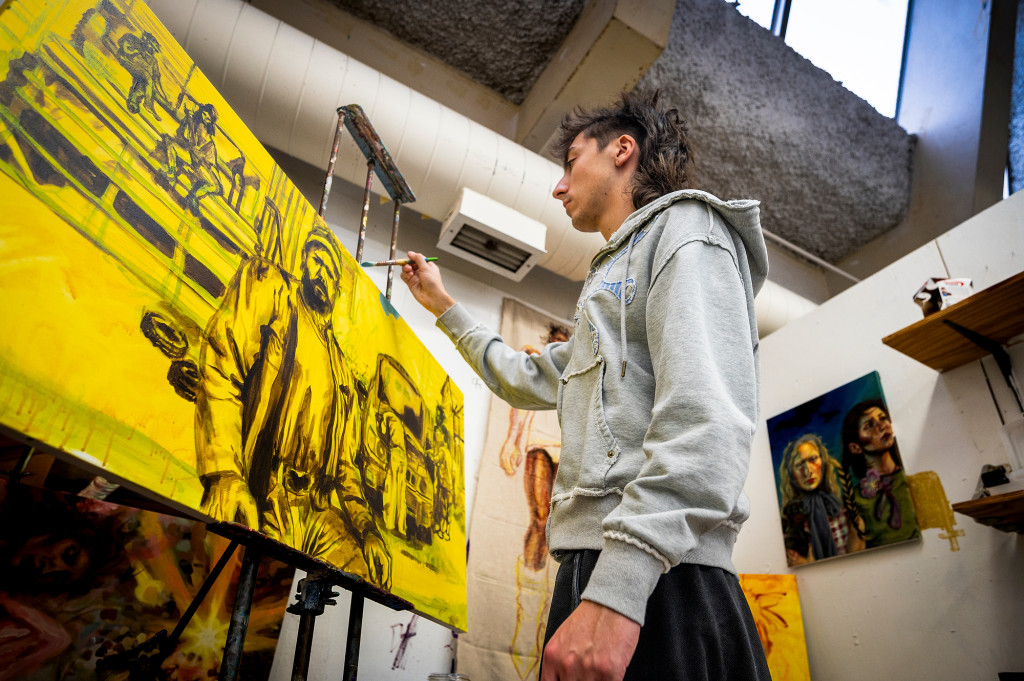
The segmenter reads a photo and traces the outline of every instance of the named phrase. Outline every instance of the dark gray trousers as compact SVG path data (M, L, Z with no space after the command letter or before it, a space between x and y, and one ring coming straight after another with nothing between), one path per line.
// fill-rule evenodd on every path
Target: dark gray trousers
M649 600L637 647L623 681L771 681L764 652L747 603L736 576L719 568L681 563L662 576ZM600 552L591 550L569 551L563 556L556 577L546 634L545 643L577 606Z

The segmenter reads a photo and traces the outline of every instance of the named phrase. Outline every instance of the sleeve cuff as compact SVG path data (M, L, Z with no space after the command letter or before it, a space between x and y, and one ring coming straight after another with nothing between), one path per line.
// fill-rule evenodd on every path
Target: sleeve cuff
M471 330L478 324L466 309L461 303L457 303L436 318L436 326L442 330L456 345Z
M603 548L581 598L606 606L643 625L648 600L664 570L664 564L660 559L641 549L625 542L606 538Z

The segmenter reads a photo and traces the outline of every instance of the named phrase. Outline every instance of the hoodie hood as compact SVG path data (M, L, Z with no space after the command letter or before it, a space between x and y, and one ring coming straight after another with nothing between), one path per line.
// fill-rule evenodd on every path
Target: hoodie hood
M759 217L759 201L750 199L724 201L707 192L693 189L686 189L667 194L637 210L629 216L595 256L595 260L605 253L616 249L632 234L670 205L685 200L696 200L704 202L720 214L732 231L738 236L746 251L752 289L755 297L762 287L768 272L768 257Z

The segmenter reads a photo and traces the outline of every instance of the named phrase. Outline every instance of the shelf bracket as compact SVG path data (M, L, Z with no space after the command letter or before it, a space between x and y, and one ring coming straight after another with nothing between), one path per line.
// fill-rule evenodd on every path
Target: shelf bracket
M979 347L992 355L996 362L1007 384L1015 398L1020 412L1024 415L1024 399L1014 376L1012 365L1009 355L1001 344L983 335L950 320L942 320L944 324L972 342Z

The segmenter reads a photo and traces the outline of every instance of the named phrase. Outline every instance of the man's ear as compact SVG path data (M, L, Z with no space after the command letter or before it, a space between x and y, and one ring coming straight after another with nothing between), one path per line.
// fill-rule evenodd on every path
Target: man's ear
M631 135L623 134L614 140L615 158L615 166L621 167L627 164L630 160L638 158L638 149L636 141Z
M850 453L855 454L862 454L862 449L859 444L854 443L850 443L848 446Z

